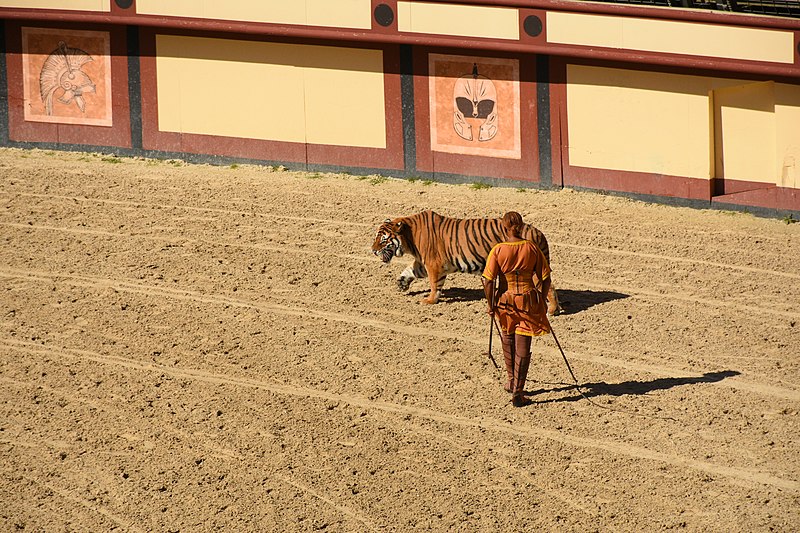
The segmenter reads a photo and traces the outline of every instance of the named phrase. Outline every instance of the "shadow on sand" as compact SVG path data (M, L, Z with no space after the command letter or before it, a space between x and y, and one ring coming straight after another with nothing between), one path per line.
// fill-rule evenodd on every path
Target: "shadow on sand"
M629 297L627 294L611 291L571 290L557 288L559 301L563 310L561 314L566 315L578 313L598 304ZM484 298L483 287L471 288L452 287L443 289L440 294L440 302L467 302L478 301ZM426 295L430 291L427 289L410 291L406 294L413 296L419 296Z
M714 383L740 374L740 372L732 370L705 373L701 376L689 377L660 378L649 381L629 381L613 384L602 382L581 384L581 389L586 396L590 398L602 396L642 395L653 391L670 389L679 386L703 383ZM565 385L549 388L542 388L524 392L529 397L541 394L576 390L576 385ZM533 403L548 403L577 401L583 398L580 394L576 394L559 398L540 400L529 398Z
M484 293L482 288L467 288L453 287L442 289L439 294L439 302L467 302L478 301L484 298ZM427 287L423 290L410 290L405 293L410 296L426 296L431 292Z
M482 288L465 288L454 287L445 289L441 292L440 301L447 302L465 302L478 301L484 298L484 292Z
M574 314L588 309L599 304L629 297L629 295L613 291L600 291L559 289L556 287L558 292L558 298L563 310L561 314L566 315Z

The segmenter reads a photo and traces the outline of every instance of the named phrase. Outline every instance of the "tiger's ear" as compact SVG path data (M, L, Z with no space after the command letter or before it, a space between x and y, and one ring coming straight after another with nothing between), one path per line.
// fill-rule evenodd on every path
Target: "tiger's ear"
M402 221L397 221L395 225L397 230L399 230L403 228L404 224Z
M391 219L387 219L389 218L386 219L382 222L387 223L391 223Z

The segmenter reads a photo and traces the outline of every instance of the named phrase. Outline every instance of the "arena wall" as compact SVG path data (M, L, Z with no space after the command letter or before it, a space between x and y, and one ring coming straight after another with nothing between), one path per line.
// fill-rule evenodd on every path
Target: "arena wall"
M0 28L4 49L0 61L0 145L39 147L226 162L244 160L311 170L332 170L526 187L578 187L692 205L746 209L777 216L800 211L800 19L547 0L380 1L376 0L233 0L226 2L175 0L0 0Z
M800 91L797 85L735 78L725 78L568 64L567 68L566 101L569 146L564 150L570 166L653 175L660 174L690 178L701 184L708 181L708 186L692 188L697 199L703 199L721 180L729 189L746 187L757 189L769 187L796 188L796 162L800 156L800 148L797 116ZM581 177L567 173L566 183L581 186Z

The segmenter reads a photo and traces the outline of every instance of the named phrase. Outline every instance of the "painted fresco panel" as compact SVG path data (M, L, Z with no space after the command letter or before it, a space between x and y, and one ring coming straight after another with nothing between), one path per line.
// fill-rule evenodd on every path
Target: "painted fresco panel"
M112 126L112 104L110 34L105 32L22 27L22 54L24 105L24 117L25 121L98 126Z
M429 84L431 149L436 152L513 159L521 159L520 129L520 100L519 61L515 59L474 57L451 55L429 54Z

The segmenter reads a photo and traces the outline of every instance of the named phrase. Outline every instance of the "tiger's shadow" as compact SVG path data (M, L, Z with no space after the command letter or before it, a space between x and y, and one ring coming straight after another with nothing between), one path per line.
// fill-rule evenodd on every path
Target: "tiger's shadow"
M610 291L575 290L563 289L557 289L559 301L562 307L562 315L574 314L588 309L599 304L620 299L629 298L628 294ZM484 293L482 288L467 288L454 287L443 289L440 294L439 302L472 302L484 299ZM427 294L428 290L419 290L406 293L412 296L419 296Z
M482 288L469 289L456 287L442 289L439 294L439 303L450 302L467 302L478 301L484 298L484 293ZM407 294L411 296L421 296L429 294L430 290L416 290L414 291L408 291Z

